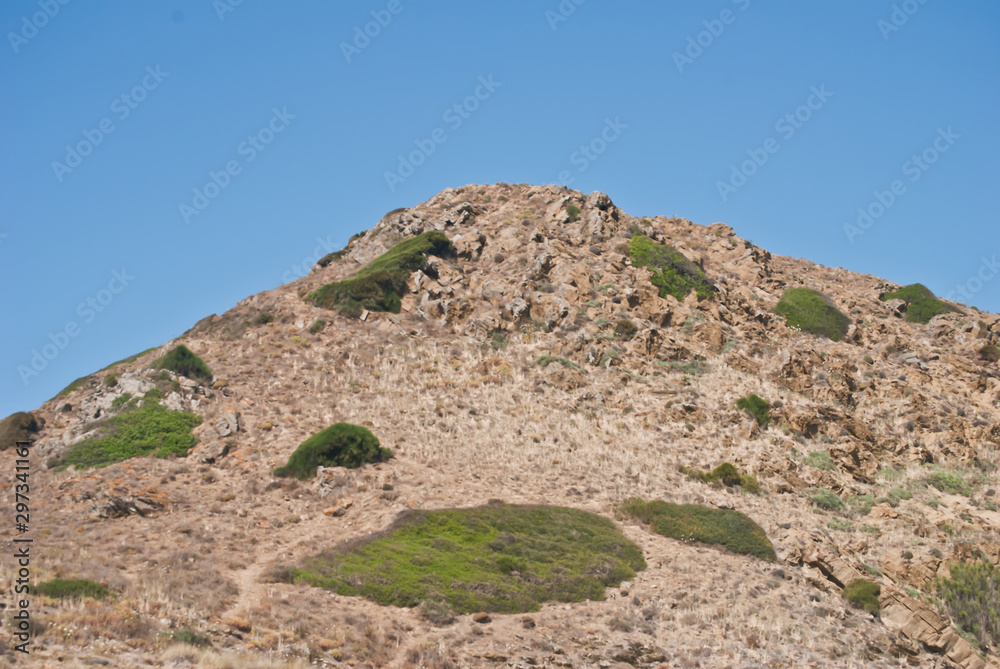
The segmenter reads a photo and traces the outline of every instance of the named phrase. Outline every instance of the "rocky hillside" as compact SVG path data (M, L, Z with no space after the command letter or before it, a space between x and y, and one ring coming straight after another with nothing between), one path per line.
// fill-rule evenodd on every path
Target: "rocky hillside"
M208 316L175 341L97 372L38 409L0 424L4 495L14 500L16 439L34 439L31 458L32 582L83 578L108 588L106 598L32 597L32 655L3 650L1 666L218 667L795 667L1000 666L996 621L1000 526L997 467L1000 462L1000 317L955 304L923 321L925 304L886 280L767 253L719 222L705 227L680 218L636 218L618 209L605 194L499 183L450 189L415 207L391 212L296 282L247 298L225 314ZM642 552L647 567L597 600L549 602L532 612L434 616L425 607L390 607L279 576L323 551L373 536L412 510L478 507L492 501L582 509L611 520ZM777 563L692 540L670 538L620 511L631 497L740 511L759 525L777 554ZM366 427L394 457L358 468L328 467L306 481L273 475L309 436L340 422ZM124 460L110 439L99 463L80 454L98 433L124 435L143 410L179 435ZM206 362L207 376L151 366L180 343ZM858 579L878 585L873 611L851 605L843 590ZM972 564L988 575L956 605L949 591ZM10 625L18 567L9 557L1 562ZM731 462L744 484L698 475ZM7 504L3 553L14 554L13 507ZM445 242L406 256L430 232L444 233ZM835 325L815 335L810 319L829 317ZM783 308L806 295L800 318ZM188 431L198 442L185 457Z

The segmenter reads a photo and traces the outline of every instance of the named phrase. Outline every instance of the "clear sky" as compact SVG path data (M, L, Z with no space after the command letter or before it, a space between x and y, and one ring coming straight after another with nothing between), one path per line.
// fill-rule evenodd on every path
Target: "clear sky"
M720 220L769 251L881 276L898 283L922 282L940 295L1000 312L1000 269L991 269L1000 250L996 205L1000 150L1000 5L992 0L706 1L509 0L505 2L170 0L163 2L8 0L0 4L0 133L0 314L0 415L35 408L75 378L179 335L201 318L297 277L320 254L342 247L352 233L372 227L386 211L420 202L445 188L472 183L563 183L585 192L602 190L631 215L679 215L707 225Z

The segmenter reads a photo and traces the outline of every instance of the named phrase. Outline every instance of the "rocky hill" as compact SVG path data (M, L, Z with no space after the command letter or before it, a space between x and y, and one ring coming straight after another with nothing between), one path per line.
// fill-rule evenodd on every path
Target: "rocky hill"
M31 595L32 655L3 650L2 666L215 667L796 667L999 666L996 611L1000 532L997 467L1000 462L1000 316L936 301L920 289L766 252L719 223L705 227L680 218L636 218L618 209L605 194L499 183L450 189L415 207L394 211L293 283L246 299L224 314L206 317L179 338L80 380L46 405L0 423L4 497L14 500L16 440L31 439L32 583L81 578L108 589L90 598ZM325 551L360 545L420 511L480 507L506 504L569 507L607 519L641 550L645 565L595 599L542 602L536 610L433 613L431 605L399 607L313 585L296 570ZM775 562L701 540L685 530L674 539L622 509L632 497L740 512L757 524L773 547ZM307 480L273 474L306 439L339 422L367 428L392 455L359 467L326 467ZM17 565L9 556L2 563L8 633L15 624ZM206 364L203 371L162 361L181 344ZM14 507L5 510L4 554L15 554ZM846 597L861 580L878 586L873 604ZM724 462L734 466L736 479L709 475Z

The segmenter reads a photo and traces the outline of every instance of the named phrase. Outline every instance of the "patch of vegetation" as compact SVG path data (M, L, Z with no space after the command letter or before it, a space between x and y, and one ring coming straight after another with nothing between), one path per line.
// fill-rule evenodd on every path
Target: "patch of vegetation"
M846 532L853 532L855 529L854 525L848 520L840 518L833 518L827 522L827 526L834 530Z
M735 510L710 508L697 505L683 505L657 500L646 502L634 496L624 501L619 508L623 514L650 525L654 531L664 536L686 541L697 541L705 544L722 546L735 553L749 555L770 561L776 561L774 548L764 532L755 522L745 515Z
M270 323L274 321L274 316L269 313L260 313L254 321L254 325L265 325Z
M709 368L708 363L703 360L693 359L685 361L657 361L658 365L666 367L674 371L679 371L685 374L694 375L699 375L705 373Z
M610 520L581 510L549 506L524 506L495 503L479 508L408 512L383 533L319 554L294 571L293 578L346 595L366 597L380 604L410 607L426 602L440 602L459 614L483 611L507 613L535 611L546 601L572 602L604 599L605 589L632 578L646 566L639 548L623 536Z
M326 321L323 319L316 319L312 324L309 329L309 334L316 334L322 330L323 330L326 325Z
M0 451L15 448L18 441L28 441L32 439L32 434L38 431L41 427L33 414L26 412L16 412L0 421Z
M973 492L971 487L960 474L952 472L936 472L927 477L927 482L934 487L943 492L967 496L971 496Z
M847 504L852 513L858 516L864 516L868 514L876 502L872 495L854 495L847 498Z
M368 463L384 462L394 456L390 449L380 447L378 439L366 428L346 423L337 423L315 434L301 444L290 457L286 465L274 470L275 475L281 477L292 477L302 480L309 480L315 477L317 466L356 468Z
M542 367L546 367L552 363L557 363L567 368L575 370L581 370L580 366L565 358L548 355L542 355L537 359L537 364Z
M401 306L401 296L406 293L409 276L424 265L428 255L446 256L455 252L454 246L444 233L437 231L428 231L398 243L348 279L327 284L306 296L306 300L318 307L338 310L348 317L359 317L364 310L399 313Z
M569 221L572 222L579 220L580 216L580 208L575 205L571 204L566 204L566 211L569 217Z
M807 497L812 504L819 508L829 511L837 511L843 508L843 502L840 497L828 489L811 488L806 491Z
M36 584L32 589L35 593L56 599L77 599L90 598L98 600L109 598L112 594L109 589L98 583L84 579L56 579Z
M61 399L69 395L73 391L85 384L92 378L92 375L77 378L48 401L52 401L57 399Z
M631 339L639 330L638 326L631 320L627 318L621 318L615 323L614 333L618 336L624 339Z
M848 317L836 308L830 298L817 291L806 288L788 288L772 312L785 317L788 326L812 334L825 337L839 342L846 335L850 321Z
M832 471L836 469L836 466L832 460L828 451L824 450L811 451L807 456L803 458L803 463L812 467L825 471Z
M910 491L902 488L892 488L887 494L887 500L892 507L897 507L901 501L911 499L913 495Z
M101 384L106 387L112 387L116 386L118 382L115 374L110 374L105 376Z
M1000 361L1000 348L996 345L991 344L982 347L978 352L980 358L988 362L996 362Z
M188 628L182 628L170 634L170 638L176 642L199 647L206 647L211 645L209 637L206 635L198 633Z
M493 332L490 338L490 347L497 351L506 347L508 343L505 335L501 332Z
M950 579L943 579L938 582L939 593L949 614L961 629L972 634L983 648L996 647L1000 642L1000 608L997 604L1000 600L1000 569L987 560L972 562L962 562L950 566Z
M905 321L923 324L928 323L930 319L939 314L952 312L962 313L960 309L937 299L934 293L920 283L907 285L898 291L883 294L880 299L884 301L892 299L900 299L905 301L907 305Z
M350 249L346 247L343 249L329 253L318 259L316 264L322 268L326 268L331 264L340 260Z
M701 269L672 246L658 244L644 235L636 235L629 240L629 255L634 266L648 267L653 273L651 281L658 289L659 294L662 298L669 294L681 301L694 289L699 300L713 298L716 292L714 286Z
M158 402L163 394L156 388L146 393L140 406L137 400L130 400L121 413L105 421L99 421L94 428L95 436L80 442L69 449L58 467L59 471L73 464L79 469L95 467L99 468L134 457L153 455L160 458L171 456L184 457L197 443L197 438L191 434L191 430L203 421L198 415L170 410Z
M761 490L759 483L756 478L750 475L741 474L735 466L727 462L723 462L710 472L703 472L698 470L681 467L680 471L693 479L711 484L717 483L730 487L740 486L747 492L754 494L760 494Z
M879 616L880 612L880 607L879 598L881 589L879 584L873 582L866 579L855 579L846 586L843 592L844 597L853 607L867 611L875 616Z
M770 404L755 394L739 398L736 403L737 407L750 413L756 420L759 426L766 427L769 425L771 419L769 414Z
M127 404L133 399L131 393L126 392L112 399L111 407L111 411L117 413Z
M211 381L213 376L211 370L201 358L188 349L184 344L177 346L163 356L154 361L151 365L152 368L168 370L194 380Z

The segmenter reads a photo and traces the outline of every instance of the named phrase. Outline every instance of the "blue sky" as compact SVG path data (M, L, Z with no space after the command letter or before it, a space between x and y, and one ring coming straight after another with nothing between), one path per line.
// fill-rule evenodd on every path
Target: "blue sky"
M633 215L678 215L706 225L720 220L767 250L881 276L898 283L922 282L941 295L1000 312L1000 280L989 267L1000 250L995 201L1000 143L996 113L1000 102L1000 6L996 2L723 0L704 2L510 0L503 3L377 1L265 3L261 0L181 0L154 3L11 0L0 5L0 75L5 102L0 108L0 276L3 322L0 351L0 416L37 407L74 379L177 336L205 315L223 312L245 297L292 280L321 250L341 248L351 234L371 227L390 209L417 204L445 188L472 183L565 183L584 192L600 190ZM49 344L50 359L31 362Z

